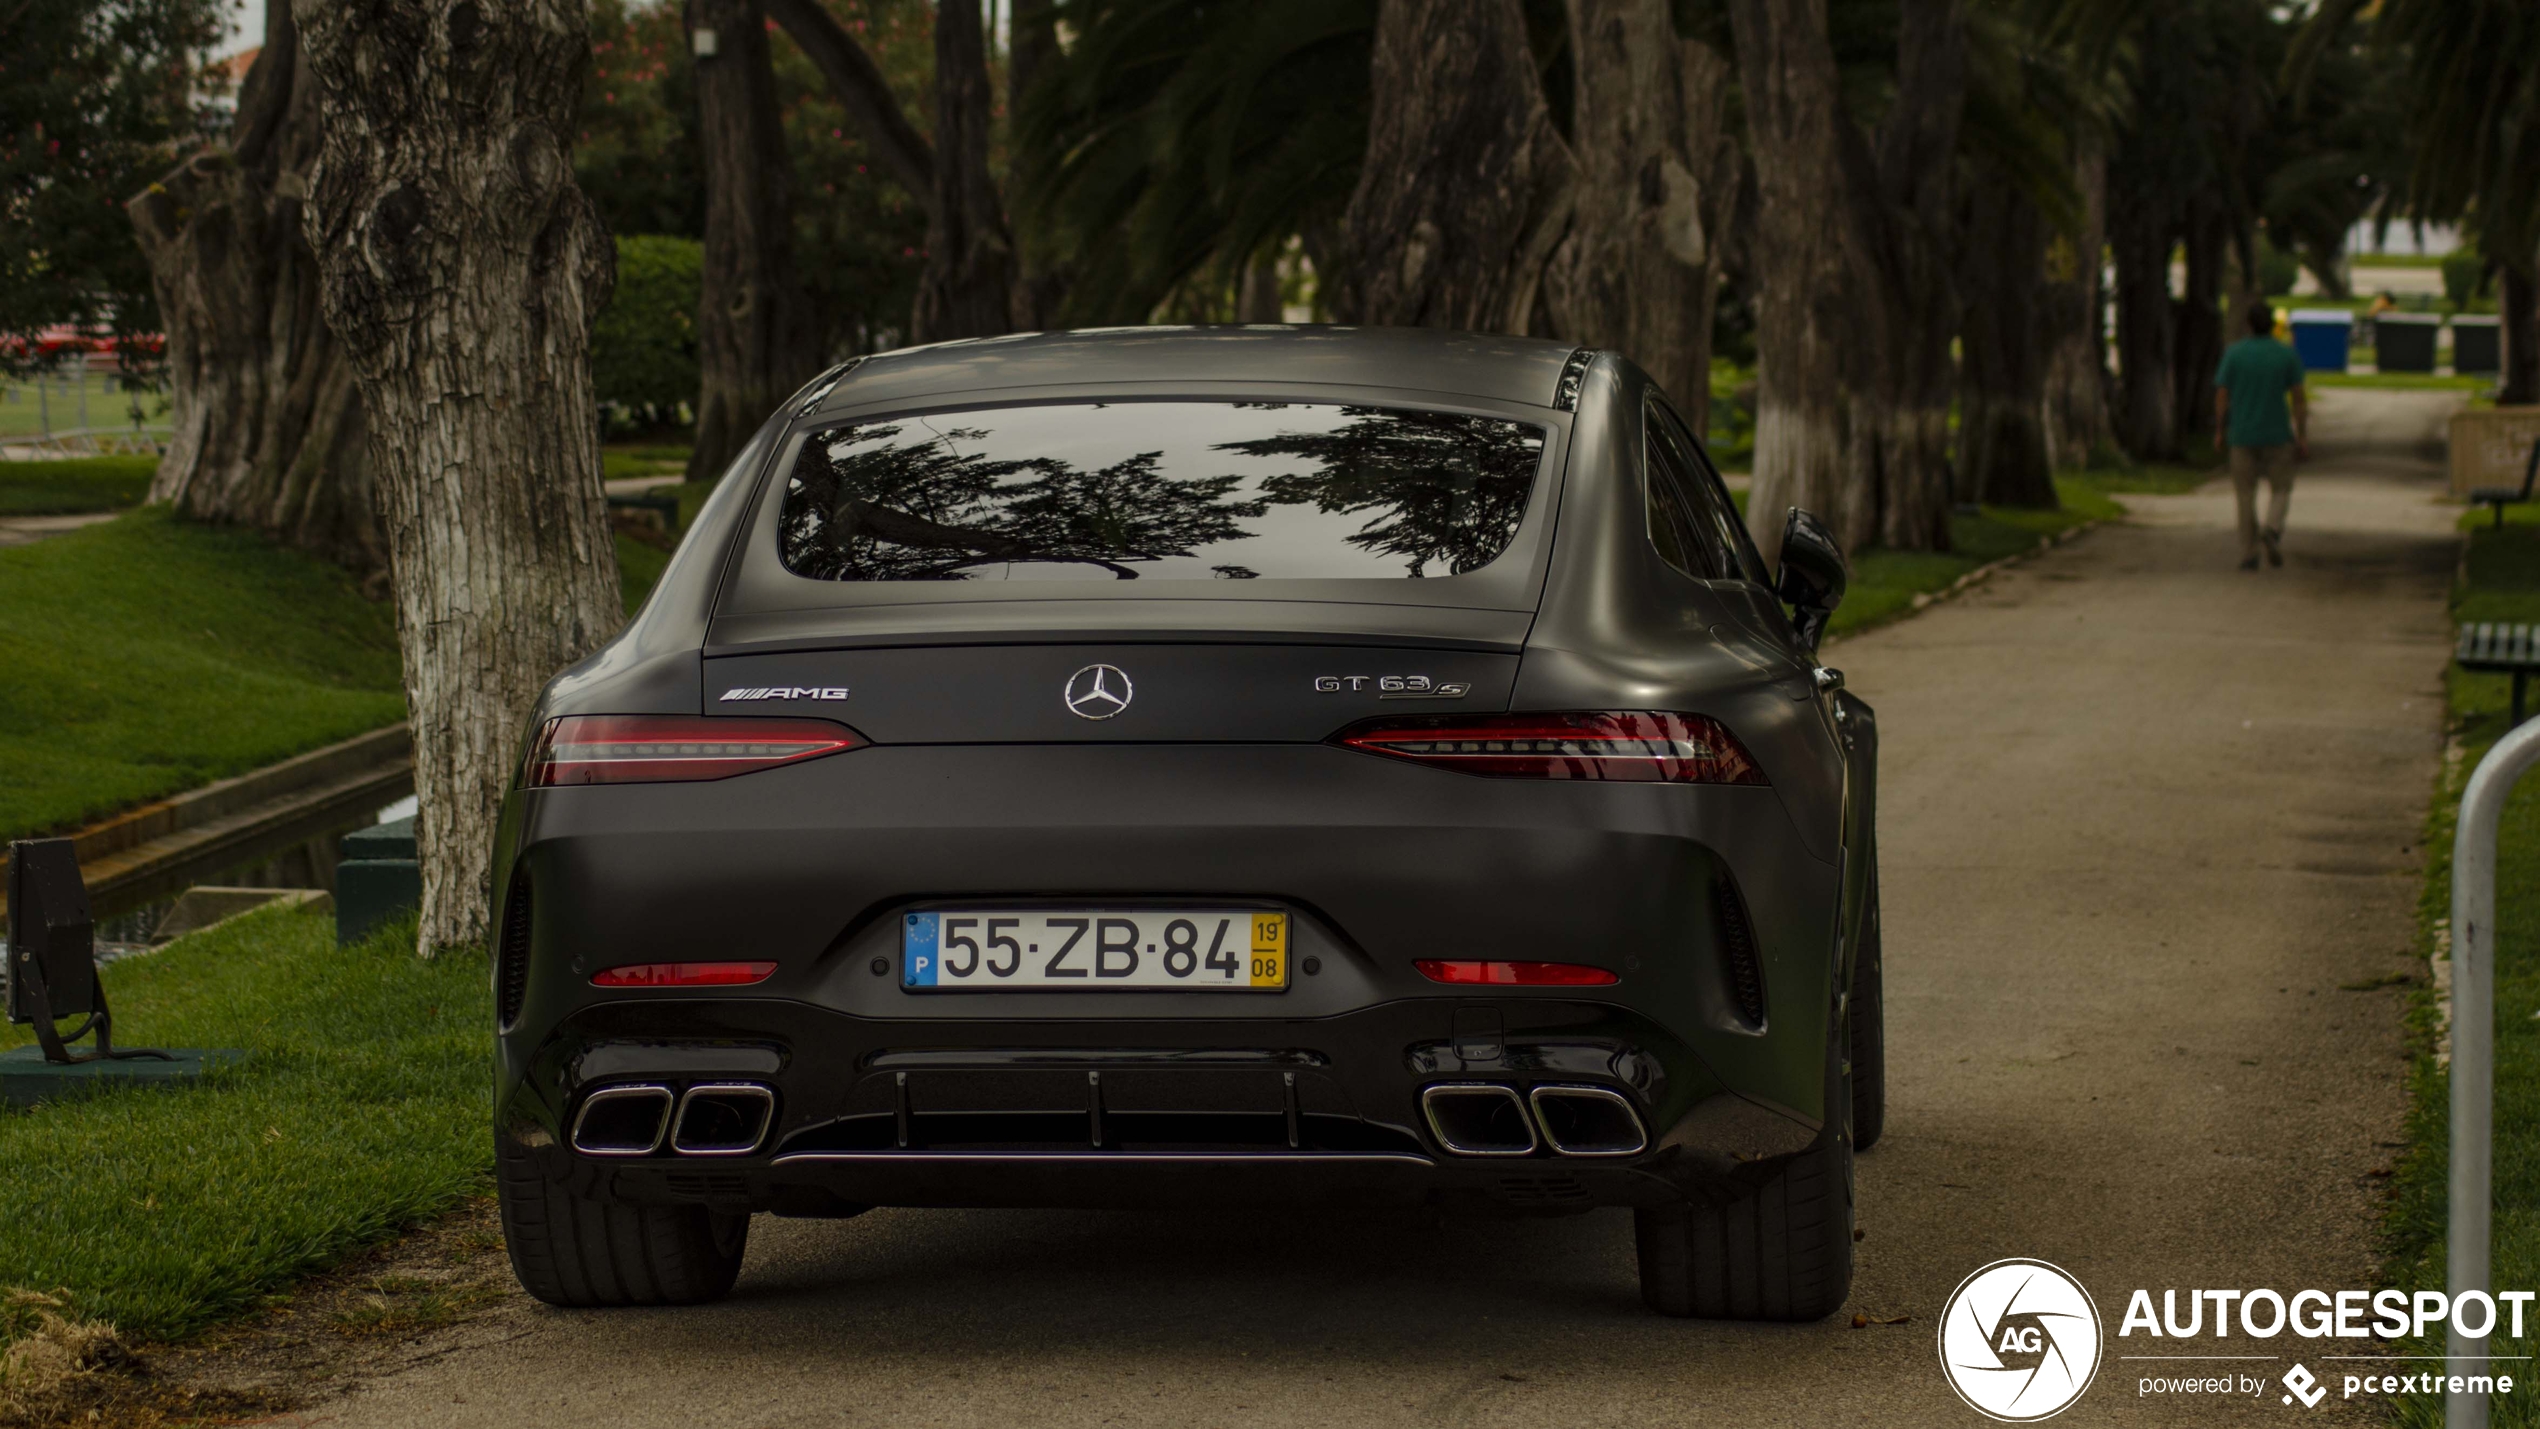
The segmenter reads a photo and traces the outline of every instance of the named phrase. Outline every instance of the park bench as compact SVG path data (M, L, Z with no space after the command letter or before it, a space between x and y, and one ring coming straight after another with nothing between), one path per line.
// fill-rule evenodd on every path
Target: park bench
M2536 440L2526 464L2525 475L2519 488L2495 487L2480 487L2469 490L2468 501L2474 505L2488 505L2494 513L2494 526L2502 527L2504 507L2508 504L2529 503L2533 498L2535 478L2540 476L2540 440Z
M2534 670L2540 670L2540 626L2481 622L2463 626L2456 650L2456 661L2464 671L2510 673L2512 677L2511 726L2518 726L2524 719L2527 681Z

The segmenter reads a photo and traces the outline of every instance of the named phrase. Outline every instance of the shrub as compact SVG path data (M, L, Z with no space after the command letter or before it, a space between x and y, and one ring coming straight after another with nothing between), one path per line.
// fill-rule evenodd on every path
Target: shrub
M615 296L594 325L592 348L593 376L598 400L613 407L646 412L657 419L694 400L699 388L699 366L695 319L701 296L702 244L692 239L662 236L617 237L618 271Z
M2290 294L2298 279L2301 267L2300 260L2291 252L2279 247L2263 235L2257 239L2256 263L2261 293L2269 298Z
M2485 260L2476 250L2462 249L2443 256L2441 269L2446 299L2456 311L2466 308L2485 284Z

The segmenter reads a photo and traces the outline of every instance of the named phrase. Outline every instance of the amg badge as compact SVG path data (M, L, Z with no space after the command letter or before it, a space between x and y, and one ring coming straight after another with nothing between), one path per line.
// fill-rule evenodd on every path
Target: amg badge
M720 702L738 702L768 700L803 700L842 701L849 698L849 689L845 687L750 687L727 690L720 698Z

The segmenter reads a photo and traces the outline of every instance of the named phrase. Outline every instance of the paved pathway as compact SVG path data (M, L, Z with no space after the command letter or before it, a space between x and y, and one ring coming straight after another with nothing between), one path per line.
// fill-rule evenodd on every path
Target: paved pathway
M1894 1095L1887 1142L1861 1160L1861 1267L1852 1308L1906 1324L1744 1327L1654 1319L1637 1304L1627 1215L1507 1224L1360 1216L881 1211L843 1224L760 1219L737 1296L701 1311L569 1315L517 1303L426 1345L410 1366L307 1418L337 1425L511 1426L553 1415L620 1426L1228 1424L1327 1425L1971 1424L1935 1368L1934 1317L1960 1277L2002 1255L2047 1257L2079 1273L2114 1326L2129 1288L2368 1286L2374 1191L2402 1112L2400 992L2343 989L2409 967L2419 823L2438 758L2445 587L2457 551L2423 442L2446 398L2340 391L2323 398L2320 461L2302 478L2284 571L2237 572L2227 488L2135 502L2137 513L1910 621L1839 644L1830 655L1881 710L1886 739L1884 838ZM2221 1402L2138 1398L2140 1338L2114 1340L2097 1385L2063 1423L2261 1423L2290 1413L2270 1398Z
M31 544L42 539L113 519L120 511L64 515L0 517L0 549Z

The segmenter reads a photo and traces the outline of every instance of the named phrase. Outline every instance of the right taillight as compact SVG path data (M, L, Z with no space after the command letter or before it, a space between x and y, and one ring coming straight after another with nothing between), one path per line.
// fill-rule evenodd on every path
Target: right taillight
M1768 782L1753 758L1723 725L1704 716L1664 712L1590 712L1382 719L1354 725L1333 738L1344 747L1477 775L1550 779L1762 785Z
M570 785L715 780L858 748L869 742L845 725L814 719L620 715L562 717L548 721L537 737L522 772L527 787Z

